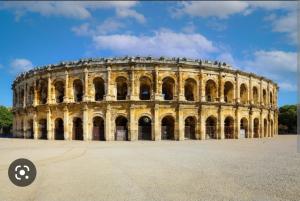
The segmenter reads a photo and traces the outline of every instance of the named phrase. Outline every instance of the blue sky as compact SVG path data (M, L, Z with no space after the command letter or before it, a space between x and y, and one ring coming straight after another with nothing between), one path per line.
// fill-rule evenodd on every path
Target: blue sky
M0 50L0 67L1 75L0 80L1 92L0 105L11 106L12 102L11 84L18 73L25 71L37 66L90 57L109 57L126 55L184 57L216 60L220 60L232 64L235 68L265 76L277 82L280 86L279 99L279 105L297 103L297 81L296 77L297 69L297 2L247 2L243 1L221 2L128 2L25 2L21 2L0 2L0 21L1 25Z

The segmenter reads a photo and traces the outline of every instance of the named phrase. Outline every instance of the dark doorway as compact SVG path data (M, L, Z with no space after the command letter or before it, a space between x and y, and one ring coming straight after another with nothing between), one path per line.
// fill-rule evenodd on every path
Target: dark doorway
M161 130L161 139L164 140L171 140L175 139L174 136L174 118L171 116L167 116L162 119L161 127L162 125Z
M138 127L139 125L138 132L138 139L141 140L151 140L151 135L152 131L151 124L151 119L149 117L145 116L144 116L140 118L138 124L139 124Z
M127 118L123 117L124 116L120 116L118 117L117 117L115 121L116 127L115 140L119 141L128 140L128 122Z
M260 119L256 118L254 120L254 138L259 138L259 120Z
M74 101L77 102L81 102L83 99L83 85L81 80L78 79L74 81L73 85Z
M98 77L99 78L95 78L93 82L94 83L95 97L95 101L99 101L103 100L105 92L104 81L103 79Z
M207 118L206 123L206 139L217 139L217 119L215 117L211 116Z
M225 139L233 139L234 137L234 119L231 117L226 117L225 121L224 122L224 127Z
M38 139L47 139L47 120L45 119L41 119L39 122L39 134L40 138Z
M264 119L264 137L268 137L268 134L267 130L268 128L267 119Z
M33 124L33 120L29 120L28 123L28 127L29 125L28 131L27 138L32 139L34 138Z
M240 124L240 137L242 138L246 138L250 137L248 135L248 121L245 117L241 119Z
M119 77L116 79L117 95L117 100L126 100L127 95L128 91L127 84L127 79L123 77Z
M104 126L104 122L103 118L99 117L99 116L93 118L93 140L103 140L101 141L105 140Z
M195 135L196 131L195 128L196 130L196 121L194 117L187 117L185 120L185 139L196 139Z
M74 118L73 121L73 140L83 140L83 126L81 118Z
M162 89L162 93L164 98L164 100L173 100L174 92L175 84L174 80L170 77L168 77L163 79Z
M55 140L64 140L64 123L62 119L60 118L59 118L55 120Z

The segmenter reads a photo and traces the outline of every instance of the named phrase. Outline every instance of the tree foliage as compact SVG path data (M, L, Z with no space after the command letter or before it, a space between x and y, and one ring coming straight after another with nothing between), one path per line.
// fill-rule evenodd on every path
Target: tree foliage
M279 123L279 133L297 133L297 106L295 105L285 105L279 108L279 115L278 119Z
M4 106L0 106L0 128L10 128L12 125L13 120L13 116L10 108L8 108Z

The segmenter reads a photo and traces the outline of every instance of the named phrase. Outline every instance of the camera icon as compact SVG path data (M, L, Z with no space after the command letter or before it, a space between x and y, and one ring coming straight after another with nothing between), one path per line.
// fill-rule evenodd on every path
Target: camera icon
M36 168L34 164L31 161L27 159L21 158L22 159L18 159L12 162L8 170L8 175L11 182L17 186L24 187L29 185L35 180L36 174Z

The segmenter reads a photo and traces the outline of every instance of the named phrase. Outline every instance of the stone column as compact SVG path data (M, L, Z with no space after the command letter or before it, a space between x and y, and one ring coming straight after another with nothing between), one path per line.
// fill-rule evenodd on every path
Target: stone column
M155 80L154 78L155 86L155 99L156 101L161 100L162 100L163 96L162 98L162 92L161 88L162 88L161 84L159 80L159 66L155 66Z
M223 81L224 83L223 78L221 72L219 74L219 84L218 88L219 94L219 100L220 102L224 102L224 85Z
M88 82L88 70L86 67L84 70L84 95L83 100L84 102L89 101L89 97Z
M33 106L36 107L37 105L37 96L38 92L37 94L38 91L36 83L36 80L34 80L34 93L33 102Z
M223 114L222 110L222 106L219 107L218 116L219 114L218 121L218 125L219 123L218 128L218 132L219 130L218 135L219 133L218 139L223 139L225 138L224 127L224 118L222 112Z
M236 78L235 93L235 97L236 103L240 103L240 87L239 84L240 86L239 81L239 76L238 75L240 74L236 73Z
M205 102L206 101L205 86L206 82L205 84L204 79L203 75L204 76L202 72L202 68L200 71L200 92L201 102Z
M65 72L65 87L64 91L65 89L64 94L64 102L67 103L69 102L69 75L67 69Z
M136 106L132 105L130 106L129 115L129 132L128 139L129 141L133 141L137 140L138 137L137 132L137 124L136 122L134 113L135 107Z
M69 131L69 113L68 108L66 105L63 110L64 114L63 113L64 117L63 116L64 120L64 139L67 140L71 140L72 138L72 131Z
M27 83L26 83L24 88L24 92L23 103L23 108L26 107L27 95Z
M251 95L253 95L252 91L253 93L252 84L252 78L250 75L249 84L249 88L248 93L249 91L248 99L250 104L251 104L255 103L253 101L253 96Z
M89 133L88 129L89 125L88 127L89 122L88 113L88 108L87 104L84 104L83 109L83 138L85 141L90 140L89 137Z
M50 140L54 139L54 136L52 126L51 114L51 110L48 106L47 111L47 139Z
M23 124L22 133L23 138L27 138L27 122L28 124L27 119L24 115L22 119ZM24 98L25 100L25 97Z
M48 79L47 86L48 84L47 89L47 104L51 104L52 103L51 96L51 77L49 72L48 75Z
M252 110L250 110L249 115L249 120L248 124L249 122L248 131L248 136L249 138L253 138L253 117Z
M177 138L174 139L179 140L180 140L180 141L185 139L185 132L184 134L185 128L183 116L183 113L181 105L179 105L177 109L176 120L176 122L178 126L176 130L177 130L177 136L178 134Z
M111 81L112 83L111 78L111 67L109 66L107 66L107 73L106 88L106 92L105 99L106 101L113 100L114 96L113 98L112 90Z
M238 139L240 138L240 112L239 107L236 108L236 112L235 116L236 114L235 121L235 138Z
M136 81L135 75L134 66L131 66L131 69L129 74L129 78L130 86L129 93L128 95L130 100L138 100L138 97L136 93L136 88L139 87L135 85Z
M154 135L152 135L152 139L156 141L159 140L161 140L161 127L160 125L161 123L159 119L159 104L155 104L154 109L154 121L153 123L154 127L153 131L154 129Z
M184 85L182 76L181 67L182 66L178 66L178 88L177 86L178 100L180 101L184 101L186 100L184 94Z
M196 139L200 140L204 140L205 138L205 129L204 131L202 126L204 125L202 125L204 117L202 117L201 106L199 106L198 111L197 127L197 137Z
M111 107L112 106L108 105L107 106L105 117L105 140L108 141L112 140L113 138L113 133L110 132L112 132L111 127Z
M39 138L38 133L38 121L36 112L35 111L33 118L33 127L34 139L38 139Z
M262 113L263 112L261 108L259 120L260 121L259 128L260 133L259 136L260 138L264 137L264 123Z
M260 84L259 95L258 93L259 97L259 104L262 105L263 101L263 94L262 90L263 92L262 85L262 80L260 80Z

